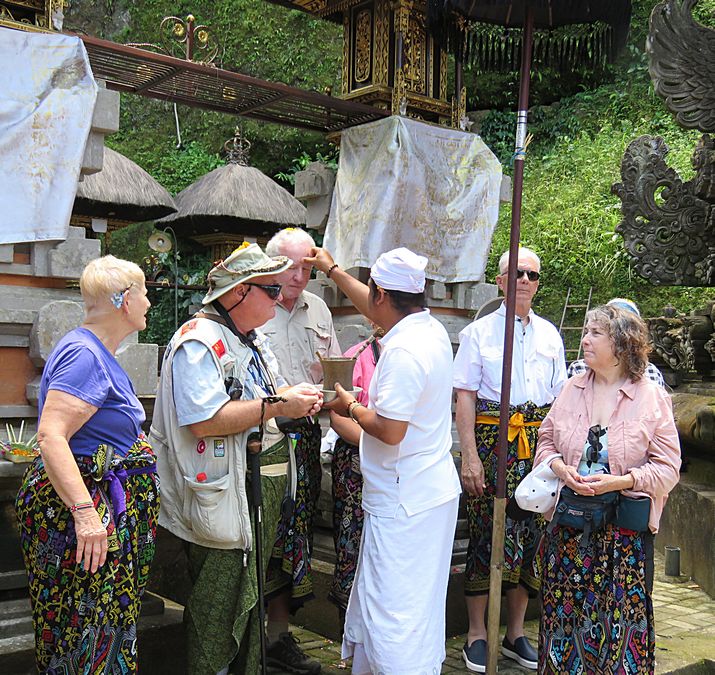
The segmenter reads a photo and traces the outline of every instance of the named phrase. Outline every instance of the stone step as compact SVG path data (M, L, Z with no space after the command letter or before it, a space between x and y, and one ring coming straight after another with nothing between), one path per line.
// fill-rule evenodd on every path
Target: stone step
M28 633L32 634L32 621L30 613L30 603L28 598L23 599L9 600L0 602L0 640L12 638Z
M183 630L183 606L148 593L142 605L142 614L139 621L139 648L140 658L139 671L153 675L172 675L185 671L186 664L185 645ZM34 665L34 641L29 600L23 599L0 602L0 674L5 675L28 675L36 673Z

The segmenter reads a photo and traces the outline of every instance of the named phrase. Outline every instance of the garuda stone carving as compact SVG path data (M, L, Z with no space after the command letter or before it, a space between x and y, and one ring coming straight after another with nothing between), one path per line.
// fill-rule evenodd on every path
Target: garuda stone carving
M646 49L649 59L649 71L655 90L665 101L665 105L674 115L681 126L706 132L715 130L715 31L699 24L692 18L692 10L699 0L667 0L656 5L652 11Z
M622 182L613 186L613 192L621 198L623 219L616 229L623 236L636 272L653 283L665 285L715 286L715 143L706 132L695 149L693 160L696 176L692 181L683 182L675 171L667 166L665 159L668 149L662 138L643 135L629 145L623 158L621 168ZM665 100L665 104L683 127L709 132L715 131L715 31L698 24L692 17L692 10L698 0L665 0L653 8L647 45L650 74L656 90Z
M624 236L625 245L637 273L657 285L715 286L715 211L712 198L713 184L713 161L714 143L708 135L703 136L694 157L694 166L698 172L694 180L683 182L675 171L666 164L667 146L662 138L644 135L631 142L624 155L621 167L622 182L614 185L613 192L621 198L623 219L615 229ZM699 195L710 196L710 201Z

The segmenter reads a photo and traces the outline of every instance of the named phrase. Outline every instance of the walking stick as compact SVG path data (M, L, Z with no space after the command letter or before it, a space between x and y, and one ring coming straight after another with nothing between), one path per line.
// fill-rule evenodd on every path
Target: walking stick
M251 473L251 488L255 527L255 537L254 546L257 570L259 630L261 658L261 675L266 675L266 650L265 617L264 582L263 567L263 543L262 520L262 495L260 465L261 439L259 432L254 432L249 435L247 442L247 453L249 458Z

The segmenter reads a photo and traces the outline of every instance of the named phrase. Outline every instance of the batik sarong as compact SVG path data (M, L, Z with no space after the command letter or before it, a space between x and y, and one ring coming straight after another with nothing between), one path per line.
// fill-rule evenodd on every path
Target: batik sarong
M566 674L597 673L601 675L632 674L650 674L654 672L655 637L652 600L650 595L647 569L653 557L653 539L650 533L638 533L608 525L604 531L591 534L589 543L583 551L579 546L582 534L572 529L557 526L552 533L544 536L544 564L542 586L542 610L539 637L539 672Z
M359 555L360 543L363 529L364 515L362 507L362 497L363 479L360 467L359 448L339 438L335 444L332 465L332 482L334 506L333 511L333 535L336 554L335 570L328 598L342 609L346 609L353 583Z
M159 479L155 471L155 455L142 436L132 447L126 457L117 456L111 447L101 444L93 456L75 458L94 505L108 533L108 551L106 561L93 575L76 561L77 542L73 517L50 482L41 457L35 460L25 473L16 501L22 548L27 570L35 636L37 668L41 673L82 675L101 674L123 675L137 672L137 625L142 599L155 549L156 526L159 507Z
M230 673L260 673L260 637L257 604L258 599L257 568L255 550L245 552L239 549L227 550L212 549L194 544L187 544L189 571L193 586L185 608L184 619L187 641L187 673L194 675L214 675L230 664ZM272 550L286 484L286 476L262 476L263 562L266 567ZM281 452L277 454L260 458L263 465L286 461L287 456ZM251 507L250 514L254 543L256 542L254 513ZM255 478L249 474L246 491L250 495L250 484Z
M478 595L488 593L492 542L493 502L496 492L498 429L496 424L476 423L475 428L476 448L484 467L486 488L481 498L469 495L466 501L470 537L468 547L465 574L465 595ZM520 584L526 588L531 596L535 596L539 591L540 561L536 554L544 525L542 515L534 514L523 520L515 520L507 516L505 526L503 589L513 588ZM519 458L519 434L509 443L507 451L506 492L507 499L512 499L517 486L532 468L538 435L538 426L524 426L521 439L525 433L531 457ZM530 402L517 406L510 406L509 412L510 418L516 413L521 413L524 422L541 422L548 412L549 407L539 407ZM499 402L477 399L476 416L499 417Z
M311 558L313 543L313 525L320 493L322 474L320 463L321 428L319 424L306 420L297 431L300 436L296 444L295 451L297 482L294 507L289 514L284 514L279 523L268 571L266 585L266 594L270 597L280 594L287 588L291 587L291 607L295 610L313 596L311 566Z

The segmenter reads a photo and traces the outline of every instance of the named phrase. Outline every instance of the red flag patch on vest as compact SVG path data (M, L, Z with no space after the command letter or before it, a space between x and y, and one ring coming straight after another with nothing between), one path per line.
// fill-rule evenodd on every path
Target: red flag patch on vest
M226 350L222 340L219 339L217 342L212 345L212 349L216 354L219 359L226 353Z

